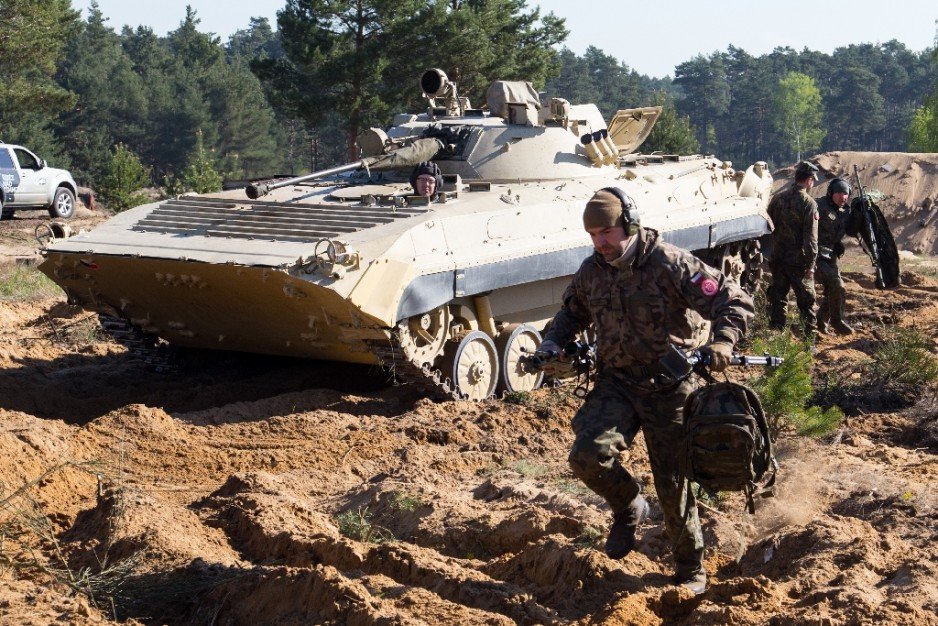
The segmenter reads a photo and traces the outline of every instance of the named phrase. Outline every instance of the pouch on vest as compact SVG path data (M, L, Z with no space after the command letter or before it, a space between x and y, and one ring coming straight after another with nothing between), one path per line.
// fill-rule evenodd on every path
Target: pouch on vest
M742 491L746 494L748 511L754 513L754 495L768 497L773 495L777 468L769 427L759 398L753 390L743 385L729 382L715 382L700 388L689 395L684 406L684 442L680 462L681 477L688 481L686 489L690 490L690 482L696 482L711 495L721 491Z

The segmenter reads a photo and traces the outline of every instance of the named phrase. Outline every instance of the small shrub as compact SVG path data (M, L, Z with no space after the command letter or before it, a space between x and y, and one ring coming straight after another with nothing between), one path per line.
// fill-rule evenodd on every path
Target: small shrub
M882 342L876 349L870 373L884 386L894 383L911 387L919 391L938 383L938 359L932 351L932 341L926 334L914 327L890 327L885 332Z
M530 392L521 390L523 391L516 391L507 393L503 396L506 403L525 406L530 404L532 400L532 396Z
M408 512L412 512L424 505L420 500L401 491L394 491L391 496L390 503L391 508L397 511Z
M150 184L149 170L143 166L138 157L122 143L118 143L114 148L105 166L105 170L98 187L99 194L108 208L116 212L120 212L147 202L148 198L146 194L138 193L139 189Z
M366 506L355 510L348 510L336 516L339 533L348 538L365 543L386 543L394 541L393 534L386 529L377 525L373 521L373 516Z
M559 491L576 496L586 496L593 493L585 484L578 480L573 480L565 479L556 481L556 486Z
M600 529L590 525L583 527L583 530L578 537L574 540L574 544L581 549L589 549L597 547L600 542L605 537L605 533Z
M186 192L187 191L184 183L181 179L175 176L171 173L168 173L163 176L161 187L163 196L166 198L170 198L178 196Z
M512 469L519 474L525 477L529 477L534 478L543 476L550 473L550 469L546 466L536 463L526 459L522 459L514 464Z
M197 193L207 193L222 190L222 178L215 168L214 160L204 146L202 130L198 130L195 152L190 157L182 177L184 187Z
M773 437L777 437L783 427L791 427L800 435L820 436L834 430L843 419L843 414L837 406L826 409L807 405L814 394L812 383L813 357L808 346L795 340L786 332L780 332L763 339L753 340L752 351L759 353L764 352L784 358L783 363L778 367L770 369L750 382L762 402Z
M60 288L35 267L24 266L15 264L0 265L0 301L9 301L18 302L38 300L56 296L61 294Z

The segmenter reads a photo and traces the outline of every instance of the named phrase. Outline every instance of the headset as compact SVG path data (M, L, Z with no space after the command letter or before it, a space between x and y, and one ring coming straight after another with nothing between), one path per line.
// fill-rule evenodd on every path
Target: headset
M614 195L619 199L622 206L622 217L626 233L629 237L637 234L640 224L640 215L635 203L631 197L618 187L606 187L601 190L606 191Z

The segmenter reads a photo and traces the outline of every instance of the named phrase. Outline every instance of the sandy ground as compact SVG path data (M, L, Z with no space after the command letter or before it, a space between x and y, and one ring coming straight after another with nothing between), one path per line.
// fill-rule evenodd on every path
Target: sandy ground
M539 391L524 402L434 402L405 387L388 387L368 368L225 353L189 354L180 371L157 375L100 332L95 317L65 304L60 295L41 296L0 305L0 624L109 624L117 621L162 624L450 624L757 625L938 624L938 461L938 406L932 389L912 407L883 410L875 393L849 404L847 424L836 435L817 440L786 434L779 440L780 480L777 498L760 500L755 516L746 515L736 495L702 508L711 585L701 598L671 584L669 550L641 436L625 455L649 491L653 506L636 551L620 561L609 560L600 549L610 518L608 508L571 476L566 464L570 420L580 403L566 388ZM912 325L938 336L938 284L931 258L910 259L900 288L886 293L872 288L868 261L853 247L845 260L850 320L860 331L850 338L822 337L815 384L859 376L887 326ZM31 227L20 219L0 227L0 242Z

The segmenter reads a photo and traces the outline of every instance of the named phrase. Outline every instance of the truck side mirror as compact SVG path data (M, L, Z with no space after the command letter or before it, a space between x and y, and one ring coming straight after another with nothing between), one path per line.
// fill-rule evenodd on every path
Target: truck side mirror
M43 159L39 159L38 165L40 170L45 168L46 166L47 168L47 164L46 160Z

